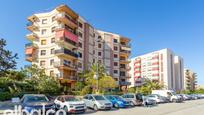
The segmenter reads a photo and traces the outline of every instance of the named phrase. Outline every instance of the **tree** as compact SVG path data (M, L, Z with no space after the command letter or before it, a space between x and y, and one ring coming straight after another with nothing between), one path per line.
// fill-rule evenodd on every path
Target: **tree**
M118 87L117 86L116 81L110 76L106 76L102 77L99 81L99 88L100 92L104 92L103 93L108 90L111 89Z
M96 92L97 84L97 80L98 79L94 78L94 75L98 74L99 85L99 89L101 93L102 92L108 89L114 88L116 87L116 83L114 79L110 76L106 76L108 75L106 74L104 66L101 64L94 63L94 65L93 63L89 70L84 71L84 73L80 74L80 78L84 78L84 85L88 87L83 87L86 88L87 92L91 89L93 94L94 93Z
M16 59L18 59L17 54L12 55L14 54L10 51L5 49L6 43L7 42L3 39L0 39L0 77L4 76L8 71L8 70L15 69L16 65Z
M145 81L144 85L143 85L139 88L139 92L145 94L146 95L151 94L152 90L158 90L163 88L164 86L157 81L153 81L149 79L145 79Z

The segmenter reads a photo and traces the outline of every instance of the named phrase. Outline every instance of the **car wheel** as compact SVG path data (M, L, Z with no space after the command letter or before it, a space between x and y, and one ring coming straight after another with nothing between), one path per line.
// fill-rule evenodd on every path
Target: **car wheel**
M96 111L98 111L98 109L97 105L94 105L93 109Z
M176 99L173 99L172 102L176 103Z
M119 107L120 106L116 103L115 102L114 107L118 109Z
M130 102L130 104L132 107L136 105L132 102Z

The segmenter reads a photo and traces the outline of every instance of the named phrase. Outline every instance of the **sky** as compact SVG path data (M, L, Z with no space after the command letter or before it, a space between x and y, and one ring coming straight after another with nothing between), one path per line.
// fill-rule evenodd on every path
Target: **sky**
M93 26L98 29L115 33L131 38L132 50L131 58L133 57L164 48L168 48L174 51L174 53L184 58L184 66L191 69L197 73L198 77L198 84L204 84L204 6L204 0L0 0L0 38L3 38L7 40L7 48L13 52L18 54L19 59L17 60L18 64L17 68L20 68L30 63L25 61L24 45L29 42L24 36L30 32L26 29L27 17L35 13L50 11L60 4L66 4L89 22Z

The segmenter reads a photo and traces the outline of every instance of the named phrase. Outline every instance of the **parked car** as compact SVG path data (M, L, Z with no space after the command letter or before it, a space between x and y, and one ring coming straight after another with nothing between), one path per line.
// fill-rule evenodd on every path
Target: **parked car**
M143 104L143 95L139 93L135 94L133 93L130 93L122 95L122 99L123 97L126 101L130 102L131 107L132 106L141 105Z
M152 94L157 94L165 97L169 99L171 103L172 102L182 102L183 101L181 96L177 95L173 90L152 90Z
M131 106L130 105L130 103L129 102L124 100L124 99L119 96L115 95L105 95L104 97L110 101L111 102L112 102L113 107L118 108L123 108Z
M157 94L152 94L147 96L148 98L156 101L156 103L167 103L168 101L168 99L164 97Z
M25 94L22 98L20 104L21 102L22 109L23 109L28 112L30 113L31 112L34 110L39 110L43 111L43 104L44 106L46 111L49 110L55 110L55 106L54 102L50 101L49 100L45 95L41 94Z
M84 96L83 101L85 102L86 106L95 110L95 111L100 110L108 110L112 109L112 105L113 107L112 103L103 96L101 95L87 94L89 95Z
M184 101L189 100L191 100L191 96L190 96L186 94L179 94L183 99Z
M146 106L152 105L156 105L158 103L156 101L152 99L147 96L143 96L143 105Z
M86 110L86 106L84 102L85 101L82 101L73 96L65 95L61 95L63 96L58 96L55 100L54 102L56 106L57 109L62 109L66 111L68 113L84 113Z
M194 94L189 95L191 96L193 100L195 100L199 99L198 95Z

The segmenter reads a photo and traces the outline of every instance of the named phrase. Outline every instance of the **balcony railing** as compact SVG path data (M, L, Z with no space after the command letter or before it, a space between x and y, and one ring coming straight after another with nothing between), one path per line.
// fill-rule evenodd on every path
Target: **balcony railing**
M77 69L77 66L66 62L64 61L56 61L58 62L54 62L54 66L56 67L60 67L63 66L68 67L73 69Z
M37 45L33 43L29 43L25 44L25 46L26 48L31 47L37 47Z
M70 31L64 27L60 27L62 26L56 28L56 35L55 33L56 38L65 38L70 40L76 43L78 42L78 38L77 35Z
M66 49L57 49L59 50L55 50L55 54L66 54L72 56L76 58L78 58L78 54L70 50Z
M120 81L119 84L125 86L131 85L131 83L126 81Z
M119 52L129 54L132 52L130 51L122 50Z

